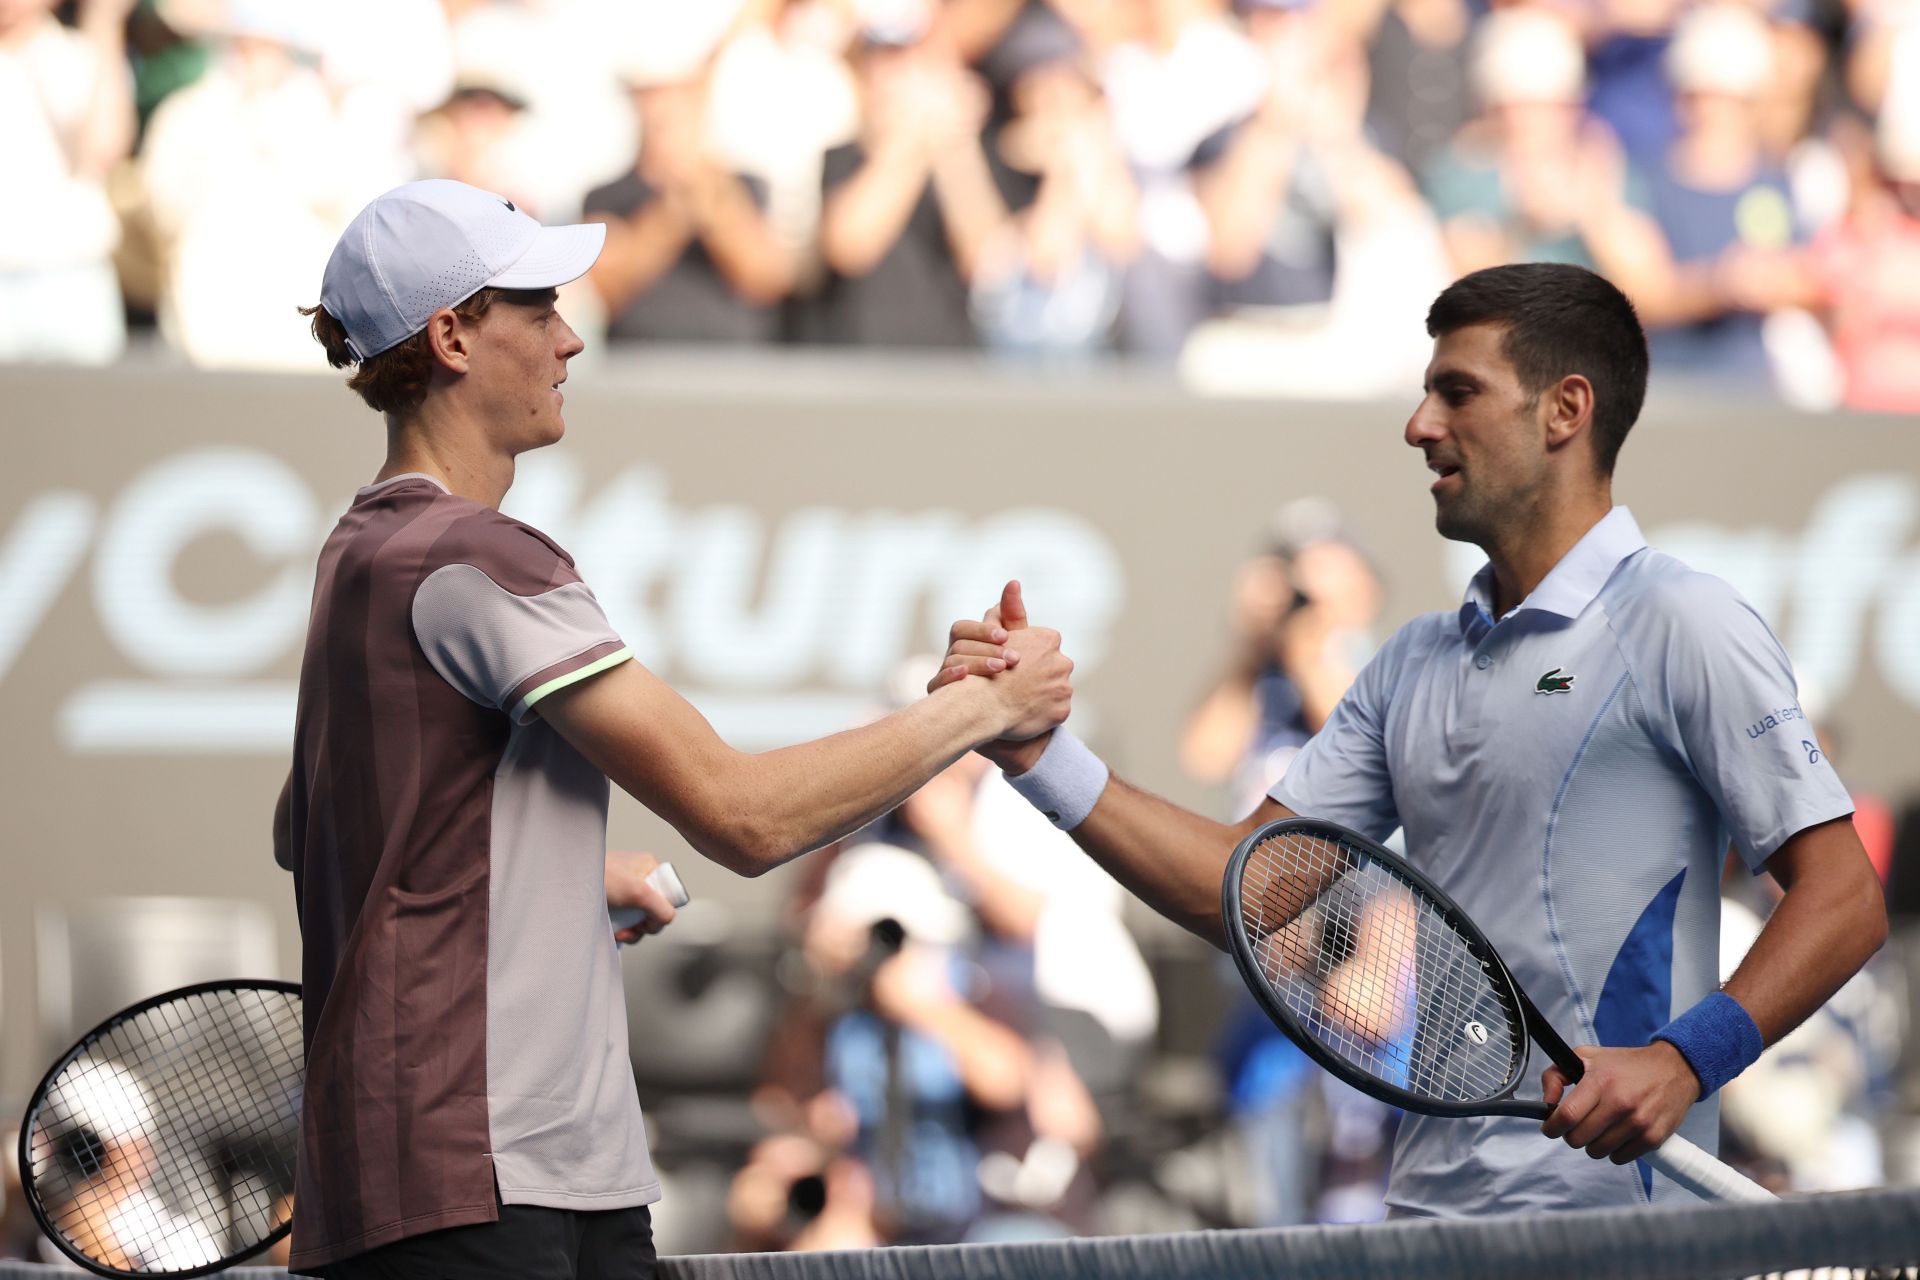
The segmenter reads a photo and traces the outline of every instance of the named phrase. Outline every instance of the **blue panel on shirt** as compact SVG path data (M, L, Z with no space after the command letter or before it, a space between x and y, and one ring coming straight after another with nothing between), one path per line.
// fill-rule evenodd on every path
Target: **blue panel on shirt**
M1602 1046L1645 1046L1670 1017L1674 918L1686 872L1682 868L1645 908L1615 957L1594 1011L1595 1031ZM1652 1196L1652 1168L1643 1160L1637 1166L1646 1195Z
M1602 1046L1645 1046L1670 1017L1674 918L1686 872L1683 867L1645 908L1618 952L1607 977L1594 1012L1594 1029Z

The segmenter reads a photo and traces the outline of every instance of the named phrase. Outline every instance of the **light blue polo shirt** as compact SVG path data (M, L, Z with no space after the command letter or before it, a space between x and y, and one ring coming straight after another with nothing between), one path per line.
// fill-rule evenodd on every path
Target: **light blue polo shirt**
M1717 986L1718 876L1730 840L1754 871L1797 831L1851 813L1853 806L1802 714L1788 657L1764 621L1724 582L1651 549L1624 506L1598 521L1515 610L1495 622L1491 566L1476 576L1458 613L1424 614L1401 629L1382 649L1270 794L1294 812L1341 823L1379 840L1404 827L1408 855L1479 924L1544 1015L1571 1044L1638 1045ZM1387 1204L1394 1213L1443 1216L1687 1200L1689 1195L1642 1165L1616 1166L1542 1137L1535 1121L1406 1116L1398 1135ZM1710 1151L1718 1146L1717 1096L1693 1107L1680 1132ZM1547 1059L1536 1048L1520 1096L1537 1098Z

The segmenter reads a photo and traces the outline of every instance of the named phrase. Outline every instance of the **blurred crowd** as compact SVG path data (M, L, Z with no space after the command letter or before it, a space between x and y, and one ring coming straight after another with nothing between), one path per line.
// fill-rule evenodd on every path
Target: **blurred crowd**
M607 253L565 303L582 331L620 341L982 347L1056 361L1108 350L1173 363L1204 389L1354 397L1403 391L1425 359L1419 317L1437 288L1466 270L1528 258L1573 261L1601 270L1630 293L1654 331L1656 372L1773 391L1802 407L1920 408L1920 79L1920 5L1908 0L1256 0L123 0L0 0L0 181L0 360L113 360L132 320L206 367L317 367L318 357L292 307L311 300L333 238L372 194L421 175L455 177L499 192L544 220L606 221Z

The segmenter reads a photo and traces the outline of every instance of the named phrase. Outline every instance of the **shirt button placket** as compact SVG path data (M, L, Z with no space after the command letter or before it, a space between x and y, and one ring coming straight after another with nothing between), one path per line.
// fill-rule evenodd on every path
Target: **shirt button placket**
M1492 664L1492 659L1490 655L1484 652L1477 655L1474 661L1475 668L1483 671L1488 669Z

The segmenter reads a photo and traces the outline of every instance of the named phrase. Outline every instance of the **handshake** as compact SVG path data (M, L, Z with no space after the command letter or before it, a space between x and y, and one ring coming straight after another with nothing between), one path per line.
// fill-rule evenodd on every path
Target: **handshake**
M988 734L977 749L1005 771L1017 774L1030 768L1044 750L1048 733L1067 719L1071 711L1073 662L1061 652L1059 633L1029 624L1018 581L1007 582L999 602L978 621L965 620L954 623L949 632L949 648L927 688L929 694L976 676L983 678L968 686L967 694L980 700Z

